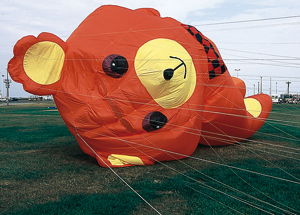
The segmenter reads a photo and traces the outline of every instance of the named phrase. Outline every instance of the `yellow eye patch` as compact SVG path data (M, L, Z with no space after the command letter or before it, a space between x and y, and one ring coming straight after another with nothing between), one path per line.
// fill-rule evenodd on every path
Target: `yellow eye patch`
M146 43L140 47L136 55L134 64L136 73L142 83L148 92L157 103L164 108L168 109L175 108L185 103L190 98L194 91L196 84L196 71L191 57L184 47L177 42L169 39L155 39Z
M57 44L53 42L47 41L39 42L33 45L26 51L23 62L23 66L26 74L34 81L39 84L46 85L52 84L56 82L60 79L61 72L64 62L65 54L62 48Z

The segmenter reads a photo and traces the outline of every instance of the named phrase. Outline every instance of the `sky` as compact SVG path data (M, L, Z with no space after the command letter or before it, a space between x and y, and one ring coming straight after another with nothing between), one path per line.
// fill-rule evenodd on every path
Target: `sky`
M300 93L300 0L250 0L187 0L183 1L171 0L94 0L85 1L81 0L0 0L0 78L2 78L0 87L1 93L4 89L4 96L6 96L6 90L3 85L3 74L6 79L6 70L8 61L13 57L13 48L16 42L24 36L31 35L37 36L42 32L51 32L65 41L83 20L99 6L109 4L117 5L133 9L148 7L154 8L159 11L162 17L172 17L185 24L193 25L216 44L231 75L240 77L247 85L246 95L252 95L257 92L258 82L262 83L262 91L267 94L276 93L276 88L278 94L287 92L287 82L291 82L289 89L290 93ZM10 91L10 97L26 97L31 95L24 91L21 84L12 81Z

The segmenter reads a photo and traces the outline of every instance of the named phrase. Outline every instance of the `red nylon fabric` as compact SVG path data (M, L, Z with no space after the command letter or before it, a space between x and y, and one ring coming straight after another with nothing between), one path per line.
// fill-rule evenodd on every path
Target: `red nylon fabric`
M252 98L258 99L262 107L262 113L258 118L254 118L245 108L242 81L237 82L232 79L215 45L207 38L201 34L203 40L202 44L190 31L200 35L200 32L191 26L186 26L171 18L161 18L155 9L139 9L135 11L126 8L115 6L102 6L89 15L70 36L65 43L53 34L44 33L36 38L32 36L22 38L14 47L14 56L7 66L13 80L22 83L26 91L39 95L53 94L59 113L84 152L96 158L101 166L122 167L136 165L126 162L119 166L113 164L108 159L111 154L127 155L140 158L145 165L151 165L156 161L177 160L188 156L193 153L199 142L208 145L226 145L247 138L260 128L268 116L272 104L267 95L257 95ZM137 76L134 65L136 54L140 47L148 41L161 38L177 41L189 54L193 60L197 76L195 90L189 99L179 107L166 109L155 102ZM60 80L51 85L45 86L35 83L24 72L22 60L27 49L39 41L50 41L60 44L65 53L65 60ZM104 72L102 66L104 59L110 55L120 55L128 61L128 70L122 77L118 78L111 77ZM150 112L159 112L167 117L167 123L156 129L149 131L143 129L143 120Z

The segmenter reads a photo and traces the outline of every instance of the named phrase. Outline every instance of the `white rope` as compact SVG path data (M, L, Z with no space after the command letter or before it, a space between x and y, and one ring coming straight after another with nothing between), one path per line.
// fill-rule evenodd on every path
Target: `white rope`
M217 112L211 112L209 113L220 114L224 114L224 113L216 111ZM121 176L118 176L112 169L112 173L113 171L120 179L121 180L128 186L126 182L119 177ZM116 101L129 102L131 101L120 100L114 99ZM224 166L230 167L228 168L235 168L236 170L236 167L232 167L228 165L225 164ZM263 175L274 178L273 176L269 176L261 173L258 174ZM233 116L244 117L242 116L237 115L233 114L230 114ZM92 96L86 95L82 95L85 97L90 97ZM274 177L281 180L287 180L285 179ZM140 102L136 102L139 103L146 104L148 103ZM184 108L186 109L184 110L194 110L192 109ZM195 110L193 111L197 111L199 112L204 110ZM94 150L90 149L95 153L95 155L99 157L94 151ZM138 193L135 192L135 193L141 197ZM242 169L244 171L248 171L250 170L246 170ZM134 189L129 186L131 190L132 189L133 190ZM217 164L222 166L224 165L221 164ZM167 125L173 126L175 125L171 125L169 124ZM219 134L221 137L222 135L223 134ZM80 135L79 137L82 139L82 138ZM84 140L82 140L86 143L84 144L87 144ZM225 133L223 136L226 136ZM298 182L294 182L292 183L296 183ZM152 207L150 204L148 205ZM146 203L148 204L147 200ZM89 146L88 146L89 148L91 147ZM103 163L105 163L107 165L104 161ZM79 135L78 132L77 134ZM101 157L100 159L102 160ZM253 173L252 170L251 172ZM142 199L144 200L143 197ZM208 85L207 87L209 87ZM236 109L238 109L237 107ZM208 110L207 112L209 112ZM227 115L226 113L225 115ZM239 170L241 170L240 168Z
M234 170L230 168L231 171L239 178L245 183L252 188L263 195L279 204L290 209L295 211L295 210L289 207L274 199L269 196L253 186L248 182L238 175ZM243 195L249 196L254 199L256 200L264 203L279 209L286 212L291 213L291 212L281 208L269 203L255 197L253 197L250 195L238 190L239 192L245 194ZM222 158L211 145L209 145L210 147L214 152L221 160L224 164L225 162ZM222 184L224 183L220 182L218 182ZM227 185L225 184L225 186L229 186ZM235 188L232 189L236 190Z
M300 156L300 153L298 152L294 152L283 150L277 149L271 148L273 147L268 147L268 148L264 145L248 144L249 143L239 142L238 144L234 144L232 145L239 146L240 144L248 146L255 149L253 150L257 150L254 148L261 148L265 150L267 149L268 150L274 150L278 152L281 152L289 154L296 155ZM288 157L288 156L286 157L294 159L293 157ZM268 153L268 151L264 151L264 152ZM260 150L262 151L264 150Z
M93 149L80 135L77 131L77 128L76 130L77 136L81 139L92 152L107 166L121 181L127 186L138 196L148 205L153 209L156 213L161 215L161 213L155 208L146 200L135 190L119 175L100 157Z
M276 206L264 201L252 196L232 187L221 182L204 174L207 177L229 188L231 188L230 189L243 194L256 200L278 209L286 212L290 214L295 214L282 208ZM255 206L255 203L249 203L245 200L241 200L240 198L232 196L221 191L211 187L211 186L204 184L204 186L206 186L210 189L211 189L220 193L224 193L224 195L226 195L232 198L242 202L260 210L264 211L264 210L256 206ZM202 184L202 183L172 168L153 158L155 160L159 163L184 176L192 180ZM142 153L149 157L151 157L142 151L138 149L133 146L130 147L133 147ZM117 139L130 143L130 141L126 141L119 138L117 138ZM82 140L87 144L78 133L77 133ZM158 149L161 150L155 146L156 145L152 144L153 145ZM289 209L294 210L294 209L288 207ZM286 207L288 206L286 206L280 203L282 205ZM273 199L267 196L268 198ZM195 171L199 172L198 170ZM199 173L203 174L202 172ZM274 200L276 203L277 201ZM179 162L183 163L180 161L179 161ZM84 129L79 129L82 130ZM95 154L94 150L93 151ZM101 160L103 161L102 158ZM137 145L139 145L138 143ZM164 151L163 149L162 151ZM188 164L187 166L189 166ZM227 164L226 166L228 166ZM192 169L194 169L193 167Z
M262 211L267 212L256 205L258 204L253 203L249 203L249 201L244 200L235 196L227 194L222 191L210 186L203 183L173 168L159 161L137 148L128 144L130 146L134 148L138 151L150 158L151 158L162 165L172 170L173 171L178 173L183 176L203 185L205 187L204 188L212 190L218 192L236 200L246 204L255 208ZM211 177L192 167L179 160L178 159L179 162L200 173L206 177L211 179L216 182L236 192L240 193L253 199L257 201L261 202L278 209L287 212L287 213L295 215L295 214L291 212L279 207L267 202L250 195L230 186L219 181ZM264 194L266 196L270 199L285 207L290 208L288 209L295 210L279 202ZM157 147L157 146L147 139L143 138L150 143L155 147ZM252 186L250 184L250 186L256 190L261 193L261 192ZM240 178L233 170L232 171ZM222 204L221 202L217 201L218 203ZM235 210L233 209L229 207L230 209ZM171 155L167 153L167 154L171 156ZM118 138L121 140L123 139Z
M204 188L212 190L218 192L236 200L246 204L252 206L257 209L264 211L264 210L256 206L254 206L251 204L257 205L254 203L250 204L248 201L244 200L232 195L230 195L224 192L199 181L171 167L159 161L157 161L157 162L170 169L191 180L204 186ZM255 197L251 195L232 187L220 181L209 176L194 168L189 165L186 164L179 160L177 160L181 163L187 166L203 175L208 178L232 190L233 191L240 193L257 201L261 202L278 209L286 212L290 214L297 215L293 213L284 209L262 200ZM276 202L290 209L295 211L295 210L267 196L267 197ZM218 200L215 200L219 203L221 203L217 201Z
M244 139L249 142L257 143L265 145L269 145L275 147L283 148L285 149L289 149L297 151L299 151L300 149L295 148L291 147L284 146L275 144L268 143L254 140L248 139ZM258 145L254 145L252 146L256 146ZM241 142L238 143L241 144ZM243 144L245 144L244 142ZM278 151L280 151L279 149Z
M244 169L237 167L212 161L207 160L195 157L183 154L166 150L159 148L154 147L140 144L130 141L125 140L118 138L105 135L94 132L89 131L84 129L76 128L78 129L86 132L90 132L101 136L108 137L119 140L124 142L129 143L147 148L149 148L162 151L168 153L185 157L188 157L192 159L202 161L208 163L214 164L216 165L223 166L235 169L246 172L263 176L275 179L282 181L288 182L300 185L300 182L290 180L269 175L257 172L250 170Z
M271 152L263 150L252 148L252 150L253 150L265 153L266 154L270 154L282 157L288 158L294 160L300 161L300 159L295 158L288 156L283 155ZM297 178L296 178L296 179L300 180Z

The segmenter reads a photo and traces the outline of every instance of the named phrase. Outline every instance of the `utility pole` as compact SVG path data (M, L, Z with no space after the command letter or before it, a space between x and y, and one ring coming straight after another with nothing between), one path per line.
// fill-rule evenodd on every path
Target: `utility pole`
M260 89L260 93L264 92L262 90L262 76L260 76L261 80L261 84L260 82L261 86Z
M240 69L235 69L235 70L237 73L237 78L238 76L238 71L240 71Z
M288 82L285 83L288 85L287 90L287 94L289 94L289 85L292 83L288 81Z
M7 93L6 97L7 107L9 104L9 91L11 80L8 79L8 69L7 72L7 77L4 81L5 84L7 89Z
M254 86L254 93L253 93L255 96L255 83Z
M270 80L270 96L272 95L271 92L272 94L271 89L271 77Z
M277 94L277 81L276 83L276 96Z
M1 98L3 98L4 94L3 85L4 87L4 79L3 81L4 76L5 75L1 74Z
M259 81L258 84L258 94L260 94L259 85Z

